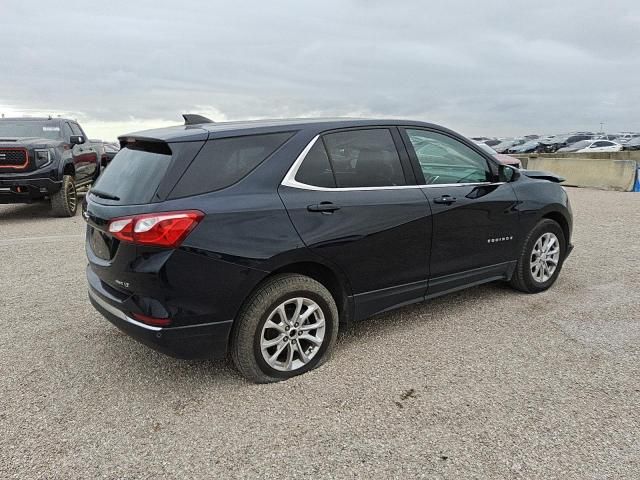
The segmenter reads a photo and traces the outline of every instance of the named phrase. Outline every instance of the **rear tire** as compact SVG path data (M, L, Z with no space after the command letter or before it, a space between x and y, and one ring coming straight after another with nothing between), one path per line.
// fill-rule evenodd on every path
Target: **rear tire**
M566 241L563 230L557 222L549 219L543 219L531 230L524 243L523 249L518 259L514 273L510 281L512 287L526 293L538 293L546 290L554 284L561 270L566 253Z
M256 383L268 383L284 380L316 368L327 360L336 342L338 327L338 311L332 295L322 284L308 277L296 274L282 274L269 279L254 292L247 300L235 322L231 337L231 357L239 372L249 380Z
M61 189L51 196L51 210L53 215L59 217L73 217L77 211L78 197L74 177L70 175L64 175Z

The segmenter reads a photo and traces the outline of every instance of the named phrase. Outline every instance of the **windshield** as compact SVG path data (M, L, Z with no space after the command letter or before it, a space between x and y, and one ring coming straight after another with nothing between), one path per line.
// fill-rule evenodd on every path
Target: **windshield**
M0 123L0 138L13 138L30 137L45 138L55 140L61 140L62 136L59 121L22 121L2 120Z

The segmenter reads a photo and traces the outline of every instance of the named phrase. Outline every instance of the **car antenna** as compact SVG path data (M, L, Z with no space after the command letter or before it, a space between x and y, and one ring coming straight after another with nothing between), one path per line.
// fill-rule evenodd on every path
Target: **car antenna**
M195 114L184 114L182 115L185 121L185 125L193 125L207 123L215 123L214 121L208 118L201 115Z

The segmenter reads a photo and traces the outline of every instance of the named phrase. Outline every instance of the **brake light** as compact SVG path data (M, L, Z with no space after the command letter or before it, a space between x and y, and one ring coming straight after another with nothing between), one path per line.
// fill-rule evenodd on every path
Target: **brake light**
M108 230L113 236L122 241L131 243L169 248L177 248L187 236L204 217L202 212L195 210L185 211L167 212L124 217L111 220L108 226Z

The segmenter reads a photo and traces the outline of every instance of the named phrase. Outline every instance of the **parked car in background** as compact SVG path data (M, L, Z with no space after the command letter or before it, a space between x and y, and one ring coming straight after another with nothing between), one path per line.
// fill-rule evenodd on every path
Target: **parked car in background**
M523 139L509 139L503 141L497 145L492 147L496 152L501 153L505 153L512 147L524 144L527 141Z
M623 146L623 150L640 150L640 136L629 139L625 144L621 145Z
M583 140L592 140L593 135L586 133L582 133L578 134L550 136L540 140L541 145L540 152L551 153L558 151L561 148L566 147Z
M509 155L497 153L495 150L485 143L479 142L475 143L483 150L494 157L499 162L504 165L509 165L519 169L522 168L522 162L517 158Z
M619 135L615 134L601 134L603 135L598 135L594 136L593 140L604 140L615 141L619 144L621 142L618 142Z
M190 124L121 136L122 148L86 197L82 214L87 222L86 249L89 296L93 306L120 329L144 343L173 356L191 358L224 357L228 352L239 371L253 382L274 382L302 374L322 364L332 352L340 325L486 282L504 280L520 291L536 294L553 286L571 249L572 215L567 193L553 174L515 169L501 164L463 136L431 123L396 120L325 120L307 119Z
M512 146L505 152L510 153L521 154L538 152L540 149L540 142L537 140L530 140L520 145Z
M626 143L631 140L631 139L640 137L640 133L623 132L618 134L617 142L622 144Z
M622 145L618 143L606 140L593 140L595 141L590 141L590 143L577 151L577 153L584 153L613 152L622 151Z
M104 143L105 155L105 162L103 166L105 166L109 164L113 159L118 152L119 152L120 148L119 144L115 143Z
M54 216L72 216L76 214L78 200L77 188L88 186L100 175L100 153L99 146L89 141L83 130L74 119L50 118L0 118L0 203L29 203L39 200L49 200Z
M91 139L90 141L95 147L98 155L99 161L98 166L101 171L106 164L106 152L103 140L97 139Z
M591 145L594 142L591 140L582 140L571 145L564 147L558 149L557 152L562 153L567 153L576 152Z

